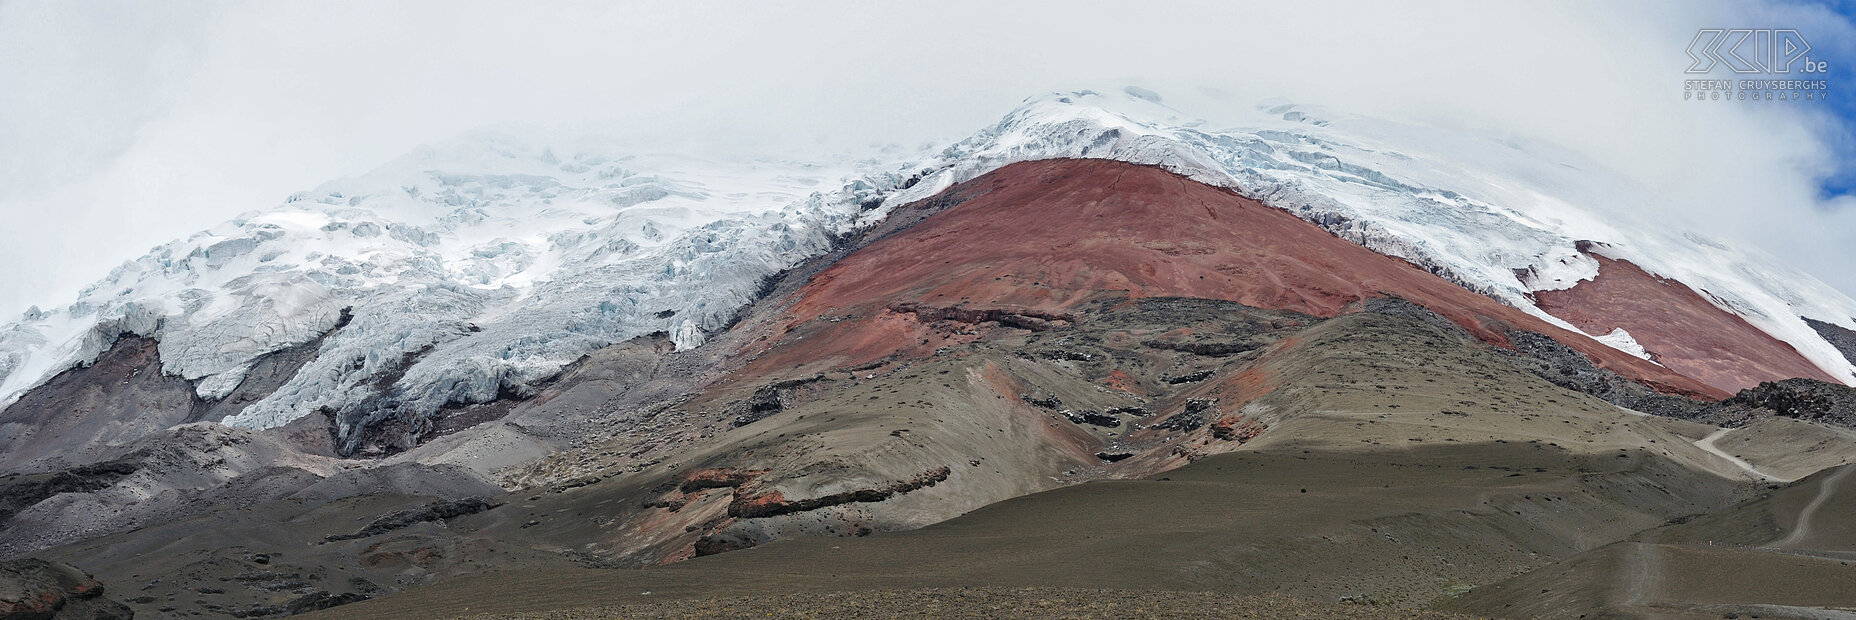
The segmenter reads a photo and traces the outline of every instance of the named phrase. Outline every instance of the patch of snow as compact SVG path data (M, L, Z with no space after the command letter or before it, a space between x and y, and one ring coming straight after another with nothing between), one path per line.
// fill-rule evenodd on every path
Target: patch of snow
M1599 271L1599 262L1590 255L1575 250L1567 252L1565 248L1555 248L1557 255L1541 256L1533 264L1517 273L1524 289L1531 292L1541 291L1564 290L1572 288L1581 282L1595 279Z
M1597 341L1640 358L1653 361L1653 359L1639 343L1624 328L1614 328L1610 333L1592 337Z

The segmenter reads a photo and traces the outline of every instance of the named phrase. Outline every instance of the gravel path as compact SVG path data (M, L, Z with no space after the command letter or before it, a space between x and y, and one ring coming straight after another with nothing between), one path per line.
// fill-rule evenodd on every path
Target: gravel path
M1845 467L1844 469L1824 479L1820 484L1818 493L1810 503L1800 511L1796 521L1787 537L1772 546L1774 548L1790 548L1798 545L1809 535L1812 520L1815 514L1836 492L1843 479L1849 476L1856 467Z
M1715 442L1736 429L1730 428L1722 428L1699 440L1692 443L1698 447L1710 453L1727 460L1756 478L1769 481L1786 482L1792 481L1773 476L1761 471L1750 463L1717 447Z

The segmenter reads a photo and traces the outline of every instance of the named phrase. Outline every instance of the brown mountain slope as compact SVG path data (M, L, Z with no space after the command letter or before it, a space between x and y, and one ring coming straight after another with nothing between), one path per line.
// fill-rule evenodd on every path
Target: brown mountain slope
M1009 165L946 192L971 198L913 226L863 247L817 274L798 294L768 340L772 345L749 372L770 375L868 363L889 355L922 356L959 337L938 336L923 328L921 308L1030 313L1043 320L1060 320L1081 302L1102 297L1178 296L1228 300L1267 309L1331 317L1355 301L1383 294L1397 295L1438 312L1485 341L1505 346L1509 329L1545 333L1625 376L1651 385L1662 392L1718 400L1727 392L1621 352L1460 287L1404 262L1357 246L1276 208L1154 168L1106 160L1049 160Z
M1606 257L1586 249L1600 265L1598 276L1566 290L1537 292L1533 295L1541 308L1591 334L1604 334L1623 327L1656 361L1677 372L1731 393L1755 386L1761 382L1801 377L1836 383L1834 379L1798 353L1791 345L1770 336L1739 317L1720 309L1683 283L1654 276L1631 262Z

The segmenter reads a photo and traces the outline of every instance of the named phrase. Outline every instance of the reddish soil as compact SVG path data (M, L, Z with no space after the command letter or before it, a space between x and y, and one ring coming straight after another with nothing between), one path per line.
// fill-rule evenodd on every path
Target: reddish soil
M1633 263L1587 252L1600 263L1598 276L1566 290L1535 292L1537 306L1591 334L1604 334L1621 327L1630 333L1660 364L1730 393L1761 383L1799 377L1838 382L1800 354L1792 346L1769 335L1734 314L1722 310L1683 283L1651 275Z
M942 193L964 197L966 201L859 249L814 276L801 290L751 372L777 374L865 364L894 355L927 356L941 345L983 338L990 324L955 330L926 322L904 304L972 310L974 316L1009 314L1048 317L1068 316L1083 302L1104 297L1185 296L1229 300L1264 308L1332 317L1361 299L1389 293L1433 309L1485 341L1506 346L1506 330L1516 328L1545 333L1586 354L1598 364L1666 392L1716 400L1727 396L1721 389L1626 354L1469 291L1403 261L1360 247L1279 209L1155 168L1104 160L1049 160L1012 164Z

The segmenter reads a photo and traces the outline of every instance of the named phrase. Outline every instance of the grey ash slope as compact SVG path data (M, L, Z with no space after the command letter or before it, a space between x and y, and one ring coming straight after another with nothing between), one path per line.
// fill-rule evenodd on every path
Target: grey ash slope
M1270 430L1245 442L1218 438L1210 423L1190 431L1162 430L1175 437L1077 479L1108 478L991 504L937 525L906 531L857 535L855 512L815 511L830 527L744 549L641 570L528 567L447 582L343 608L346 617L441 617L674 600L889 588L988 586L1048 586L1288 594L1313 601L1352 600L1415 608L1601 547L1671 521L1719 511L1759 491L1732 466L1689 445L1711 427L1630 414L1507 365L1500 354L1421 321L1366 312L1294 329L1291 346L1252 360L1206 360L1225 379L1268 368L1287 380L1279 389L1240 410L1269 421ZM512 497L510 505L450 526L459 536L486 535L503 542L531 536L554 548L573 540L614 546L659 520L679 531L685 518L700 524L705 503L744 497L724 484L691 486L690 501L676 508L657 503L666 485L724 465L750 473L797 456L782 447L813 441L804 423L822 414L812 407L874 396L908 403L943 390L936 364L876 369L855 387L842 380L828 392L721 437L735 460L695 463L712 469L646 470L527 497ZM903 444L933 445L949 435L933 422L934 410L882 407L853 422L875 440L906 428L895 448L858 458L930 464ZM1090 407L1093 390L1071 392L1061 377L1088 372L1070 361L1044 361L1018 372L1067 406ZM958 475L932 488L969 488L1012 460L987 452L980 467L955 462ZM1096 429L1024 402L1024 413L1066 433ZM1155 458L1178 458L1179 469L1122 480ZM891 513L910 504L913 492L866 506ZM1035 338L1018 345L1023 360L1052 359L1029 353L1048 349ZM1167 419L1176 410L1157 403L1148 424ZM819 439L837 446L842 432L820 427ZM778 525L778 516L739 519L740 524ZM768 423L788 437L748 431ZM1040 423L1007 433L1038 436Z
M190 382L162 373L156 341L137 337L121 338L90 367L66 371L22 397L20 401L0 411L0 461L0 472L43 472L102 460L119 446L189 420L207 407L195 396Z
M1627 413L1595 398L1560 388L1401 303L1321 322L1210 300L1159 300L1110 310L1093 323L1039 330L945 320L942 328L993 333L938 360L878 366L775 392L778 411L735 428L734 421L765 384L733 382L710 361L645 341L596 354L513 414L594 407L651 394L671 400L617 433L575 447L529 470L530 489L489 498L497 506L352 537L380 518L428 510L441 491L349 496L383 480L337 481L377 471L337 472L309 489L43 551L91 571L116 588L147 588L128 604L142 612L286 610L301 599L347 600L403 593L331 611L341 617L442 617L464 612L566 608L637 601L645 589L656 597L701 598L871 587L911 588L990 584L1210 590L1239 593L1285 590L1308 600L1354 599L1415 606L1604 546L1675 518L1717 511L1757 491L1737 467L1689 445L1712 427ZM726 516L732 502L777 489L794 501L901 480L944 465L955 471L937 484L879 498L777 514ZM1160 393L1107 428L1081 413L1113 411L1129 399L1091 383L1114 369ZM639 571L583 567L649 564L694 553L703 541L748 549ZM1277 388L1246 404L1228 390L1259 374L1283 378ZM692 397L682 398L671 379L705 368L718 374ZM688 485L700 473L733 471L757 481L743 494L740 480ZM1218 422L1233 413L1269 428L1250 437ZM1197 424L1167 422L1191 414L1193 400L1217 400ZM973 381L971 372L1001 368L1011 382ZM993 505L995 499L1105 478ZM1111 462L1096 455L1120 449L1141 455ZM969 511L974 513L927 529L900 532ZM956 420L935 411L986 412ZM1203 381L1167 382L1210 369ZM863 475L841 475L847 457ZM1831 448L1856 453L1856 441Z

